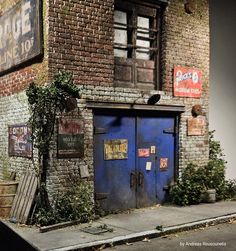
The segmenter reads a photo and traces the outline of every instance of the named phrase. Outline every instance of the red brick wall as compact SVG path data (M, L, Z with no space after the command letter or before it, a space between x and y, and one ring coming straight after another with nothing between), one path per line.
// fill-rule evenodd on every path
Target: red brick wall
M113 0L85 0L78 1L57 0L53 1L50 1L49 8L49 76L52 77L53 73L58 69L64 69L74 72L74 79L76 84L112 85L113 79Z
M32 81L35 81L39 83L47 82L47 59L45 55L47 55L47 38L46 21L43 25L44 35L44 57L43 55L35 59L30 62L26 62L25 64L19 65L16 69L8 70L7 73L0 75L0 97L5 96L9 96L13 94L19 93L25 90ZM0 15L2 15L21 0L6 0L0 2ZM47 17L47 7L46 0L42 0L43 4L42 3L43 9L43 19L45 20Z

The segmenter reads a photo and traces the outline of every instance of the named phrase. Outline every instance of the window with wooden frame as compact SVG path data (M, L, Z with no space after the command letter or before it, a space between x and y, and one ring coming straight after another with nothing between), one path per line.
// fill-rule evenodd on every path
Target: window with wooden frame
M115 4L114 19L114 53L115 61L114 82L115 86L124 87L144 89L158 89L159 85L159 28L160 10L158 6L149 4L143 4L144 1L136 2L116 0Z

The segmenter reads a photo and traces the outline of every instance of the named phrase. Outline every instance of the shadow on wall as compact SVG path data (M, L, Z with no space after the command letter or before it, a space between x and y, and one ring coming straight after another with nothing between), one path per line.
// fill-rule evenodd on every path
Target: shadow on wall
M235 166L236 160L235 148L236 136L235 130L236 120L235 112L236 102L236 73L235 69L236 61L236 33L234 24L236 23L236 0L227 0L227 4L225 0L210 0L210 25L211 33L210 66L210 130L216 130L215 136L217 140L220 140L223 149L228 163L227 165L226 178L236 178L236 170Z

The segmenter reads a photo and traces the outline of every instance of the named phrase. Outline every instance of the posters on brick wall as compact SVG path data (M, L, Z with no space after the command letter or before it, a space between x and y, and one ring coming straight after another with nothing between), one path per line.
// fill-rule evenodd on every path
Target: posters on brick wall
M62 118L58 120L58 140L57 144L58 158L78 158L83 157L84 153L84 124L82 120L76 119Z
M200 98L202 93L202 71L196 69L183 67L177 65L174 69L174 96L179 97L187 97Z
M9 156L15 156L24 157L28 157L28 158L32 157L32 149L31 132L27 125L12 125L8 127L8 133L9 137L8 144L8 150Z

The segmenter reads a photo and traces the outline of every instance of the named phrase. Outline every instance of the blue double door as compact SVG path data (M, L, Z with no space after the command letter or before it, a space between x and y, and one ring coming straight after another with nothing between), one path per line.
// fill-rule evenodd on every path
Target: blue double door
M120 210L125 210L131 208L137 208L150 206L159 203L163 203L168 195L169 184L173 183L175 174L175 152L176 150L175 117L157 114L153 114L145 111L133 114L127 111L94 111L94 155L95 177L95 199L102 209L109 212Z

